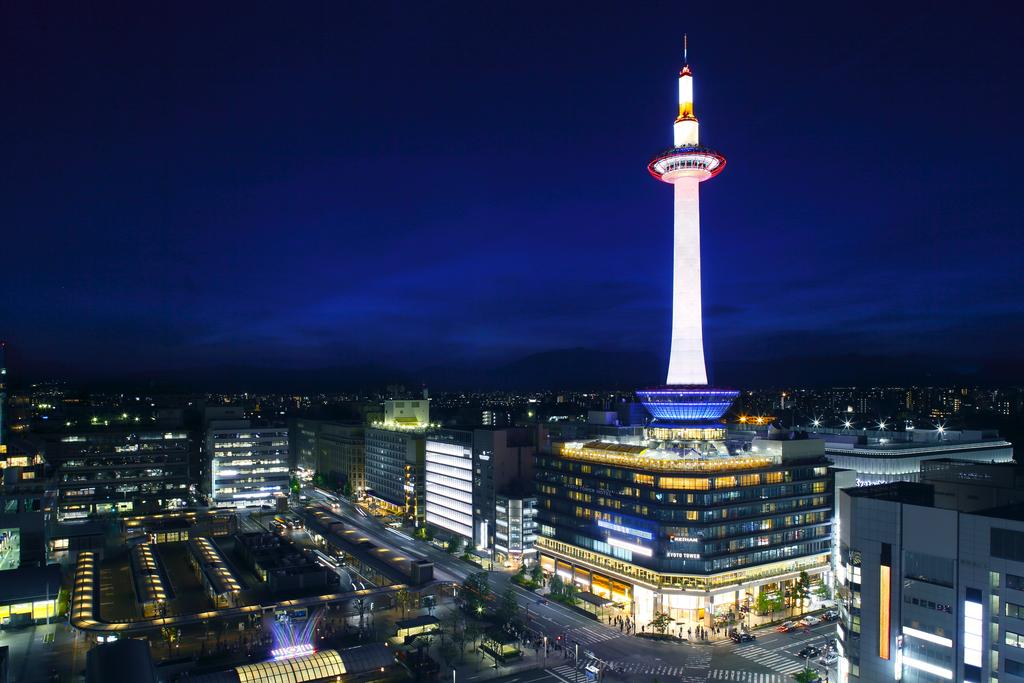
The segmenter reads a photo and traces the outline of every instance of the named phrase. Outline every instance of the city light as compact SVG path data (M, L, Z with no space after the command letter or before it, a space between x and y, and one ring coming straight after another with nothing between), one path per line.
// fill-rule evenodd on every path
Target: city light
M271 654L274 660L282 660L312 654L316 652L314 646L307 643L282 647L272 650Z

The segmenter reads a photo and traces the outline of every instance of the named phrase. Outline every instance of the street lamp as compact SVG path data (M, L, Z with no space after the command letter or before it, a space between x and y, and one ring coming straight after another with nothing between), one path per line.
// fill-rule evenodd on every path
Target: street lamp
M575 655L574 678L574 683L578 683L578 675L579 671L578 664L578 651L579 643L577 642L573 645L575 645Z

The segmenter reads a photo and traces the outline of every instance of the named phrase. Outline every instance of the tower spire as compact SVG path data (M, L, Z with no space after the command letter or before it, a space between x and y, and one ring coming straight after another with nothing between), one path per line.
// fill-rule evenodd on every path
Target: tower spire
M688 36L684 32L684 66L688 66Z

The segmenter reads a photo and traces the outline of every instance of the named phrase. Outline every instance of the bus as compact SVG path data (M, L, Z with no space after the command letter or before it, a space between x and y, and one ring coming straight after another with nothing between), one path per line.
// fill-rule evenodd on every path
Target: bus
M338 568L340 563L337 559L330 556L317 549L313 549L312 551L319 561L327 567L334 569Z

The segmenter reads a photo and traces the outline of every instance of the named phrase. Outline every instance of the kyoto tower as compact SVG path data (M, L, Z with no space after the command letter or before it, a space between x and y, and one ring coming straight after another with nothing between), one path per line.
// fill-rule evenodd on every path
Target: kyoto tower
M722 171L726 163L724 155L699 144L699 123L694 111L693 76L687 60L687 45L684 37L684 65L678 77L679 113L673 125L674 146L654 157L647 166L652 176L674 187L673 300L671 350L666 385L638 391L638 396L658 422L698 428L721 418L737 395L737 391L709 388L703 346L700 249L699 185Z

